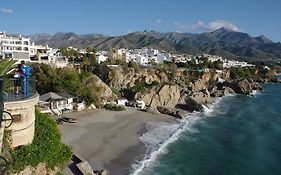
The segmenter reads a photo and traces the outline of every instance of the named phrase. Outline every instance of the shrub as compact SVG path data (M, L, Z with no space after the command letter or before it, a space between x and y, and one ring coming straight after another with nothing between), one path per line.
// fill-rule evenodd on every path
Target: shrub
M71 160L72 152L70 148L61 142L61 135L55 121L50 118L47 114L43 114L36 111L35 132L34 139L32 144L20 147L14 150L11 150L11 163L10 170L13 172L18 172L23 170L26 166L30 166L35 167L40 163L46 163L47 167L53 169L56 167L61 168L67 164Z
M113 111L122 111L126 109L122 106L120 106L112 104L105 104L104 107L105 109Z

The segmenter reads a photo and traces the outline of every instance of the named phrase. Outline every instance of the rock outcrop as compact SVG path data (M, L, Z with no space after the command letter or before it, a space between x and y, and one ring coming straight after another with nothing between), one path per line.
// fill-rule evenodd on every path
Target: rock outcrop
M149 105L151 107L164 106L171 107L175 107L176 103L177 104L180 97L180 91L178 86L176 85L164 85L153 97Z
M180 90L178 86L176 85L163 85L158 91L157 88L152 89L151 91L143 96L142 99L149 108L148 107L148 112L159 114L159 113L173 116L177 118L182 118L186 116L184 112L178 109L174 108L178 102L178 101L180 97Z
M184 111L183 110L170 107L158 106L157 107L157 111L161 113L162 114L170 115L176 118L182 119L187 117L187 113Z
M180 102L175 106L178 108L190 111L202 111L203 109L202 103L198 102L197 100L192 97L185 95L182 97L181 98Z
M233 94L235 93L234 90L229 87L223 86L219 88L216 86L214 86L211 91L210 93L212 97L220 97L224 96L228 94Z
M91 75L93 76L89 77L83 81L83 84L85 84L85 86L91 90L90 93L94 94L94 95L103 100L103 99L105 100L112 99L116 98L116 95L113 94L111 89L98 77L95 75Z
M206 86L201 79L200 79L192 83L191 87L189 91L185 91L180 98L179 102L176 107L186 110L193 111L201 111L203 110L203 106L202 105L209 103L213 100L212 99L208 90Z
M235 93L240 94L248 95L249 94L254 90L262 90L262 87L256 83L251 79L240 79L242 80L230 81L226 81L222 83L218 84L218 88L221 89L223 87L228 87L234 90Z
M176 85L163 85L157 92L157 88L151 90L150 92L143 96L141 100L143 100L148 107L156 109L158 105L159 106L173 107L177 104L180 97L180 90L178 86Z
M139 70L132 68L123 69L120 67L116 67L118 68L114 68L109 72L108 77L108 81L109 87L117 89L121 89L130 88L136 85L141 83L146 84L151 84L155 82L158 83L162 82L163 83L168 83L169 81L167 74L163 72L159 72L158 70L154 69L143 69Z

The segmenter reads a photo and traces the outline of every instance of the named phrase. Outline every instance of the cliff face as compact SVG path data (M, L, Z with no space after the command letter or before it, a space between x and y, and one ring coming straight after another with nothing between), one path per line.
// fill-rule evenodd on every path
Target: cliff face
M108 81L109 87L117 89L127 88L131 88L137 84L143 83L148 85L154 83L154 82L161 83L167 83L170 81L169 80L166 73L157 71L158 70L152 69L145 69L137 70L133 68L131 68L123 69L119 67L111 70L108 74Z
M84 87L90 90L89 94L90 93L97 97L102 102L107 100L116 98L116 95L113 94L111 88L106 84L98 77L95 75L93 75L89 77L81 82L86 86Z
M131 99L143 100L150 109L150 111L158 112L157 108L162 110L164 108L159 108L160 106L170 108L178 107L183 109L192 110L202 110L202 104L210 103L212 101L209 89L211 82L216 82L220 79L229 79L229 71L221 72L209 72L201 73L179 69L172 71L162 71L155 69L142 69L138 70L131 68L123 69L120 67L112 68L108 73L107 82L110 88L121 90L126 90L126 93L130 92ZM144 88L143 92L133 91L138 88ZM128 98L128 94L124 95Z
M182 69L166 70L166 71L154 69L139 69L137 70L133 68L122 69L121 67L111 69L108 73L107 83L111 89L112 88L126 92L123 95L128 98L128 94L130 94L130 99L143 100L151 112L159 113L165 113L179 117L184 115L179 115L183 111L175 110L174 108L192 111L203 111L203 105L211 103L213 97L220 97L230 93L249 94L254 90L259 90L262 88L259 86L250 79L231 79L231 75L230 70L218 71L207 71L203 72L195 71L191 71L187 69Z
M185 70L178 70L171 72L166 71L162 71L155 69L139 69L137 70L133 68L129 68L123 69L119 67L111 69L108 73L106 81L110 88L120 89L125 88L130 88L135 86L141 83L149 85L154 83L163 84L176 84L180 86L180 88L186 88L190 85L189 82L193 80L201 79L203 83L208 86L210 81L216 81L219 79L223 79L227 80L230 79L230 71L226 70L223 72L206 72L199 75L195 72L188 72Z

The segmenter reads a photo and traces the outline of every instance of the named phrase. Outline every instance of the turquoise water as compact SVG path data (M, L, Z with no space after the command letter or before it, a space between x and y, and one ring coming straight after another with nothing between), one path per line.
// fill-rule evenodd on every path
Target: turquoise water
M254 96L244 96L240 95L224 97L214 106L212 111L200 114L195 114L189 119L191 124L187 125L179 136L177 140L169 144L156 156L155 160L151 161L139 174L144 175L277 175L281 174L281 84L268 84L264 86L264 91Z

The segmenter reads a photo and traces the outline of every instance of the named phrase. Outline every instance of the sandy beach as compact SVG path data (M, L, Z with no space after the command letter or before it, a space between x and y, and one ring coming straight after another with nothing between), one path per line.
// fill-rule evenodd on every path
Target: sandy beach
M145 152L145 146L140 142L139 137L146 131L145 126L147 122L158 121L171 123L177 121L173 118L165 115L157 115L140 111L129 107L127 110L118 112L114 111L109 111L101 109L97 109L90 111L86 111L64 114L65 117L71 117L76 119L76 123L64 123L59 126L62 136L63 142L72 147L74 154L77 154L85 160L89 162L93 169L106 169L110 175L121 174L127 174L134 160L142 158Z

